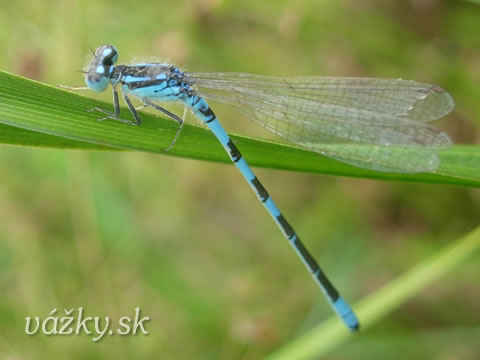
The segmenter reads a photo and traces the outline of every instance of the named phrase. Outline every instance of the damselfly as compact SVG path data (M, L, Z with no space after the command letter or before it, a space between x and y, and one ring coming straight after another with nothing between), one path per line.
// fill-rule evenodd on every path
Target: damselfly
M282 78L239 73L187 73L172 65L163 63L142 63L131 65L114 65L118 58L118 52L113 45L103 45L96 50L85 71L86 87L68 89L89 89L100 92L112 85L114 113L97 107L88 111L101 111L105 116L99 120L111 119L134 125L141 125L141 119L130 98L132 96L142 100L143 106L155 108L179 123L179 128L167 151L173 146L181 131L186 113L181 118L157 104L175 101L182 103L212 131L295 250L325 295L333 309L351 331L359 328L358 320L350 306L340 295L275 204L221 125L205 99L228 104L238 108L243 114L274 133L302 147L352 165L378 171L411 173L435 170L439 164L437 150L451 146L451 141L446 134L426 124L449 113L455 107L451 96L440 87L419 82L396 79L313 77ZM133 116L133 121L121 119L117 86L121 89L125 102Z

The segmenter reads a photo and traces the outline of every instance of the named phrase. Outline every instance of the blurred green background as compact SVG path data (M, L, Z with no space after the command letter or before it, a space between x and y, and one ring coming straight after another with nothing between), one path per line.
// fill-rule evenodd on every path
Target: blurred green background
M328 305L276 227L233 166L140 153L65 151L1 146L0 157L0 359L260 359L331 315ZM83 85L81 69L89 48L112 42L120 52L120 62L151 55L193 71L236 71L283 76L297 75L362 76L413 79L441 85L453 95L457 105L453 114L435 124L449 133L456 143L480 144L480 6L473 1L388 0L348 1L228 1L224 0L174 1L79 1L3 0L0 15L0 69L52 84ZM479 225L480 191L452 186L384 182L255 169L285 215L349 301L355 302ZM478 277L478 254L373 327L356 335L326 356L330 359L477 359L480 352L480 291ZM53 307L61 310L81 307L91 316L118 318L132 314L135 306L152 319L147 325L149 336L106 336L97 344L89 336L26 336L25 316L46 318ZM228 130L255 136L265 136L259 127L221 105L213 107ZM111 93L88 95L109 100Z

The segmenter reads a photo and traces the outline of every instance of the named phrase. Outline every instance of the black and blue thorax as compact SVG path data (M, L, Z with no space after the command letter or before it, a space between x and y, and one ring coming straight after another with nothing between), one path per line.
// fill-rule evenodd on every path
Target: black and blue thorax
M112 86L121 85L124 93L130 93L135 96L141 98L149 98L164 102L165 101L173 101L184 100L193 95L193 91L190 86L185 80L185 73L181 71L173 65L157 63L145 63L147 64L125 65L112 66L110 70L110 79Z

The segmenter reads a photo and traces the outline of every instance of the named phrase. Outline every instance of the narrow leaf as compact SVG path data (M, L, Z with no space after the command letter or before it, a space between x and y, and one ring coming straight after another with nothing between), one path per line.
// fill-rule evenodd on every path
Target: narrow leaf
M213 135L206 129L198 126L186 125L173 149L167 153L163 150L169 145L176 132L178 124L173 121L154 116L147 113L141 113L143 125L138 127L110 120L98 122L101 113L85 111L97 106L111 111L113 105L4 72L0 72L0 125L0 143L72 149L99 150L136 150L211 161L230 163L230 159ZM364 178L450 184L476 187L480 187L480 148L476 146L456 146L440 152L441 166L435 173L401 174L376 172L347 165L312 152L291 145L241 136L231 135L234 141L252 166ZM122 109L121 117L130 120L131 116L126 109Z

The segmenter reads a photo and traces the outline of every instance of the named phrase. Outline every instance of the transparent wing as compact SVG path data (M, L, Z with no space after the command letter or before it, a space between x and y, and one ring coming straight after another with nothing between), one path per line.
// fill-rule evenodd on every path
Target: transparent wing
M455 107L451 96L439 87L413 81L363 78L304 77L292 78L280 78L238 73L189 73L187 80L201 97L236 106L247 116L265 128L305 148L353 165L380 171L409 172L431 171L437 167L439 162L436 150L450 146L451 142L447 135L424 123L448 114Z

